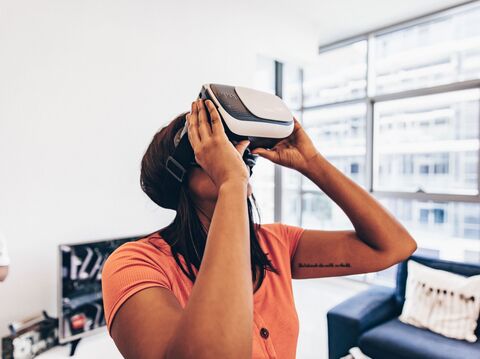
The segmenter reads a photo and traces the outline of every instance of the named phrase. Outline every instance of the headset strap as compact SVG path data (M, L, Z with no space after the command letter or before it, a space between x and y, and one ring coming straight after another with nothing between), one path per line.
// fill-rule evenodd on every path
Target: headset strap
M194 153L192 148L189 142L188 136L184 135L180 140L173 154L169 156L165 165L168 172L179 182L183 182L185 173L187 172L189 164L191 163L194 158Z

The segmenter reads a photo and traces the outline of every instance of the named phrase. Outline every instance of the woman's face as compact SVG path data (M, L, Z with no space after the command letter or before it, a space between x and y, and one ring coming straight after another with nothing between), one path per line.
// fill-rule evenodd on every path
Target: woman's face
M218 191L214 183L211 179L209 175L200 167L191 167L188 171L188 184L190 191L197 200L213 202L216 202L218 195ZM247 192L247 198L251 195L252 191L252 187L249 181L248 183Z

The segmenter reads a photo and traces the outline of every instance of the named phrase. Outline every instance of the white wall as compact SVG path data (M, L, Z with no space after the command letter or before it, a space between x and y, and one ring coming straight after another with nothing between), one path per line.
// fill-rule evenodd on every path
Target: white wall
M45 309L56 316L57 244L147 233L168 224L174 216L174 211L159 209L141 192L138 179L140 158L154 133L179 113L188 110L203 82L214 82L252 86L257 52L283 60L298 61L315 54L317 45L313 28L301 19L273 11L268 2L211 0L207 1L89 0L0 0L0 229L7 237L11 261L10 276L0 286L0 336L7 335L7 324Z

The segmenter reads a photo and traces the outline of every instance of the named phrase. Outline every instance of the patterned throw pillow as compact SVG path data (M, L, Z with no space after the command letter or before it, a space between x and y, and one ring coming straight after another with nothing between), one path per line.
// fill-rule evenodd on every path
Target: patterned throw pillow
M406 288L406 299L399 320L405 323L421 328L425 328L447 337L475 342L477 338L474 333L480 313L480 275L466 277L445 271L431 268L409 259L408 264L408 274Z

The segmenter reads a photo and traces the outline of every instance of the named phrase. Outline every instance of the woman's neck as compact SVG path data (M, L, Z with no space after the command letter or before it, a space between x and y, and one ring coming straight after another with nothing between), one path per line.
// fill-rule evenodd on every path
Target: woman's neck
M216 202L213 202L205 201L200 204L195 204L195 209L196 207L197 214L201 222L207 233L214 213Z
M215 207L214 205L212 206L206 205L208 206L203 205L205 206L196 206L197 214L202 225L205 229L206 233L208 233L209 228L214 211Z

